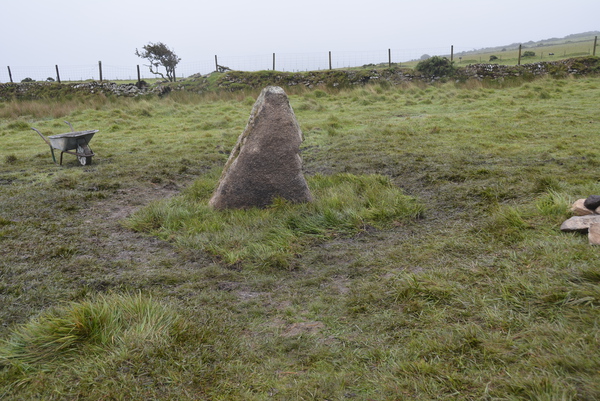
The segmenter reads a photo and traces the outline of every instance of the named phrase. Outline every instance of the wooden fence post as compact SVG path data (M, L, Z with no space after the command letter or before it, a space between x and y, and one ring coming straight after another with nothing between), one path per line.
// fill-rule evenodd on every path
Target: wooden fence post
M521 54L522 46L520 43L518 53L518 65L521 65Z
M453 62L453 45L451 45L450 61Z
M332 67L332 64L331 51L329 51L329 68L331 71Z
M137 81L139 86L141 82L141 79L140 68L138 64L137 66Z
M99 68L99 81L102 82L103 80L102 69L102 65L101 61L98 62Z
M391 59L391 49L388 49L388 65L390 69L391 67L392 62Z
M593 50L593 54L591 55L595 56L596 55L596 51L597 41L598 36L595 36Z
M13 80L11 71L10 66L7 66L9 77L11 83L13 83Z
M215 56L215 71L218 72L219 72L218 59L216 54Z
M275 53L273 53L273 71L275 71L275 61L276 59L275 60L275 56L276 58Z
M59 71L59 69L58 65L55 65L56 72L57 78L57 82L60 83L61 83Z

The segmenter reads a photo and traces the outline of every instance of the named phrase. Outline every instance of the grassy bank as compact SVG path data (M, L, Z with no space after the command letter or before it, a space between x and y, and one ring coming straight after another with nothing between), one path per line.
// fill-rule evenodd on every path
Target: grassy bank
M0 398L16 399L220 399L224 400L307 399L396 399L591 400L600 398L599 304L600 300L598 249L588 245L586 236L559 232L573 200L600 192L597 106L600 95L600 78L544 79L502 88L471 81L462 85L377 85L344 90L301 90L289 97L305 136L302 152L307 178L321 201L321 214L280 204L270 209L225 217L202 206L246 121L257 93L197 95L177 92L161 99L90 99L80 103L4 102L0 109L0 331ZM100 129L90 144L96 154L92 166L81 167L67 154L63 168L53 165L47 145L29 127L34 126L47 135L66 132L65 119L77 129ZM403 214L362 215L369 190L387 206L383 192L418 208ZM275 220L288 222L286 228L302 227L263 255L233 251L256 249ZM320 227L312 218L343 213L355 194L361 195L349 220L329 220L332 224ZM211 220L215 234L224 236L219 249L207 247L202 222ZM228 242L232 230L249 229L256 233L253 246L245 235ZM273 216L266 226L252 223Z

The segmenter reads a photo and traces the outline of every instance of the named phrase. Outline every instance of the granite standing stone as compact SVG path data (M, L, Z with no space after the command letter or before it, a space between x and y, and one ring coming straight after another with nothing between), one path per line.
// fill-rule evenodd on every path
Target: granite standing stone
M282 88L271 86L263 90L254 105L245 129L238 139L225 166L217 187L209 203L215 209L263 207L270 205L278 197L297 203L312 201L312 197L302 170L302 161L300 155L300 147L303 136L286 94Z

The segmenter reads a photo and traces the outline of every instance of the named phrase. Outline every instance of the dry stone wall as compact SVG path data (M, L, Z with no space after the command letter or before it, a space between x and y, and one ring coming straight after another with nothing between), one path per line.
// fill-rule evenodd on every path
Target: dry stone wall
M240 71L230 71L220 74L216 81L217 89L232 91L251 89L261 89L270 85L285 87L302 86L313 88L321 86L336 87L343 87L383 82L393 85L414 81L432 83L443 81L492 80L504 81L508 79L531 78L548 75L559 78L570 76L600 74L600 57L589 56L556 61L531 63L518 66L509 66L494 64L475 64L457 68L456 73L450 77L426 76L412 69L396 68L382 68L347 70L337 70L314 71L302 73L271 71L248 72ZM13 84L14 83L0 84L0 101L12 98L27 99L50 98L53 91L60 91L61 95L72 93L98 93L130 97L149 94L163 95L172 90L186 90L202 92L216 89L209 86L209 77L196 74L181 82L147 86L131 84L118 84L110 82L89 82L74 84L63 84L40 82Z
M171 91L171 87L162 85L150 87L142 83L142 85L130 84L119 84L112 82L102 82L92 81L83 83L63 84L44 82L12 83L0 84L0 101L7 100L13 98L28 100L51 98L55 95L60 96L79 94L99 94L130 97L134 97L142 95L153 94L161 96Z
M451 77L428 76L411 69L389 68L354 70L338 70L316 71L305 73L289 73L273 71L263 71L256 73L237 71L231 71L223 75L218 81L218 87L231 91L252 88L259 88L269 85L276 85L284 87L295 86L316 87L324 85L332 87L359 85L381 82L386 82L393 85L405 82L419 81L429 83L452 80L458 81L477 80L497 80L501 81L513 78L531 78L547 75L560 78L562 77L595 74L600 73L600 57L583 57L552 62L542 62L527 64L519 66L509 66L493 64L478 64L457 68L456 73Z

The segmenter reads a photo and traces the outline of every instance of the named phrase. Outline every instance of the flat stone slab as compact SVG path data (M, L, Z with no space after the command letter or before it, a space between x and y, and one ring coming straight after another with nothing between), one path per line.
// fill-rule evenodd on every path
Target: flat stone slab
M209 204L216 209L266 207L273 203L274 199L279 197L295 203L308 202L313 200L302 170L302 161L300 155L300 147L303 136L286 94L281 87L269 86L262 91L253 107L246 128L239 137L224 168L221 178Z
M588 215L586 216L576 216L572 217L567 220L561 225L560 229L565 232L576 232L587 233L591 225L595 223L600 223L600 215Z

